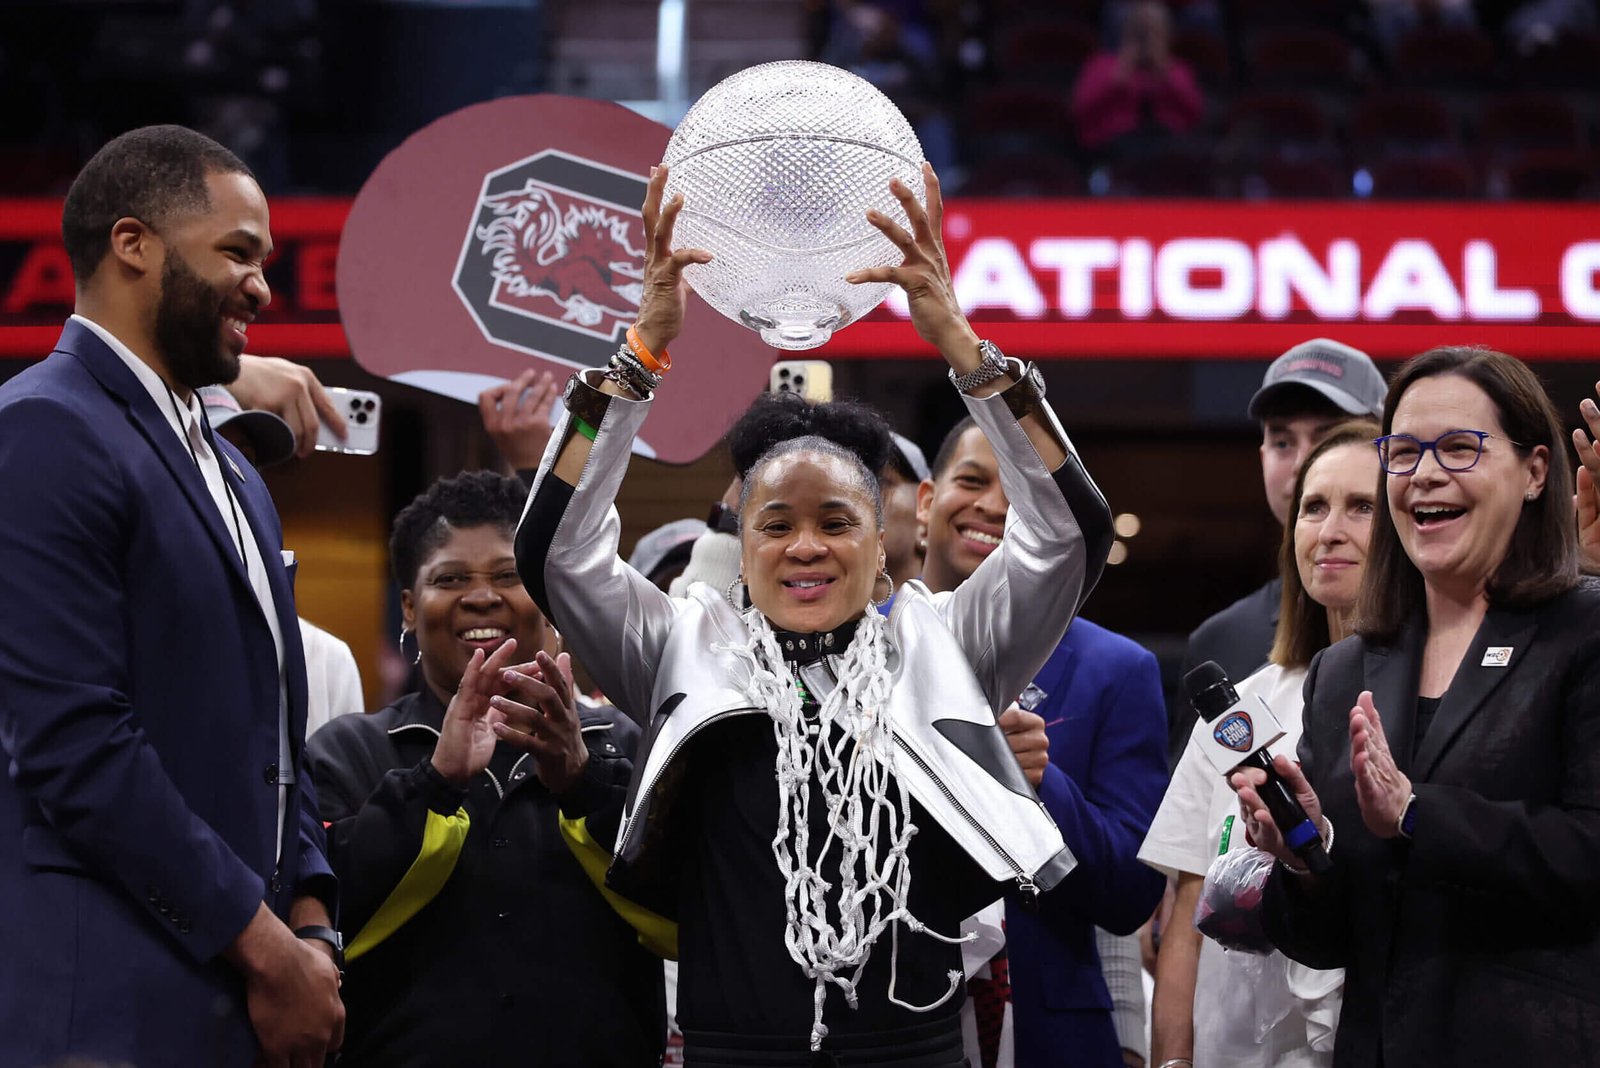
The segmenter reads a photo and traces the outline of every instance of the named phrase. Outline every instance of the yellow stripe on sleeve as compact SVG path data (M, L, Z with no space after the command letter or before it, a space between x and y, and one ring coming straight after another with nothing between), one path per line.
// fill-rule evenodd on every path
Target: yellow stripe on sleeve
M559 821L563 837L588 877L614 911L637 932L640 944L653 953L666 959L676 960L678 955L678 929L676 923L616 893L605 885L606 873L612 858L611 851L594 840L588 831L586 818L572 820L560 814Z
M453 872L470 827L470 817L464 807L447 817L429 809L418 855L402 879L352 941L346 951L346 962L354 961L392 935L437 896Z

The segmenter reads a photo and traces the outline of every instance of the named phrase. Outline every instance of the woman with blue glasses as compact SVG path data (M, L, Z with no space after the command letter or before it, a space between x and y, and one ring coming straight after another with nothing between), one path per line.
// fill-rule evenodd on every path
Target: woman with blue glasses
M1333 844L1331 874L1312 877L1285 847L1257 791L1263 772L1234 774L1250 837L1279 858L1264 895L1268 932L1285 954L1317 968L1346 968L1345 1002L1334 1050L1337 1067L1593 1063L1600 1040L1600 726L1600 592L1579 586L1568 460L1558 417L1534 373L1514 358L1484 349L1443 347L1404 364L1391 384L1377 450L1384 473L1355 634L1314 659L1305 684L1305 720L1298 765L1279 757L1278 767Z

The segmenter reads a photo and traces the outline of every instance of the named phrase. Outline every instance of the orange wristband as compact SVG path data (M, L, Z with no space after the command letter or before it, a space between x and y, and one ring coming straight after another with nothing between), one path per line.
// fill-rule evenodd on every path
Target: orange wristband
M664 375L671 369L672 364L668 351L664 348L658 356L650 352L640 340L635 327L630 325L626 336L629 347L645 368L655 374Z

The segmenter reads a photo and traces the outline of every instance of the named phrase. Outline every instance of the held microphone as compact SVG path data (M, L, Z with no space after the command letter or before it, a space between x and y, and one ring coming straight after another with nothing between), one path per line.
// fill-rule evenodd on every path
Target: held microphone
M1216 769L1225 776L1240 768L1256 768L1265 772L1268 780L1258 791L1290 849L1302 860L1311 873L1321 875L1332 869L1320 835L1287 784L1275 770L1268 747L1286 733L1264 700L1257 694L1253 709L1241 704L1238 693L1221 667L1212 660L1193 668L1184 678L1184 687L1190 702L1208 729L1201 737L1202 750Z

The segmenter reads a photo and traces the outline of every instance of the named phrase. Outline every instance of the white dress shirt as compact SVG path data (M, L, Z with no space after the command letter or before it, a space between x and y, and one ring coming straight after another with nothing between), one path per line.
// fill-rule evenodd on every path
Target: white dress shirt
M294 782L294 765L289 743L289 735L284 643L264 560L242 506L235 501L224 479L220 460L202 431L203 417L199 397L192 392L187 406L177 398L157 372L104 327L76 313L71 318L94 332L129 368L148 393L195 462L237 553L241 550L250 584L272 634L278 666L279 746L279 779L277 829L278 854L281 858L288 786Z

